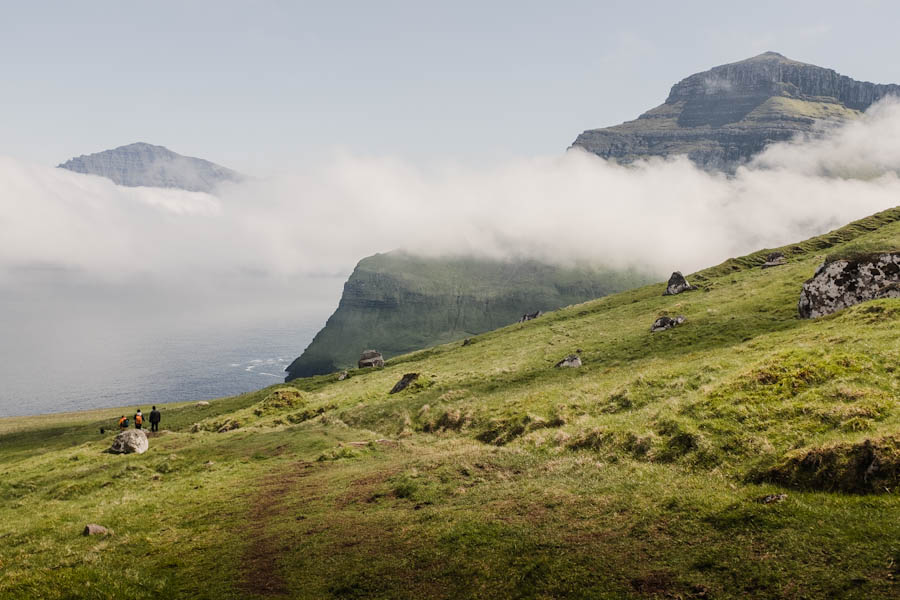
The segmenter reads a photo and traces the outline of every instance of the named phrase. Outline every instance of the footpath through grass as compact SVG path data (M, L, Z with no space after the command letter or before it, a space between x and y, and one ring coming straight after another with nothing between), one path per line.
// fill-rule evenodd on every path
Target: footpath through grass
M660 284L567 308L530 322L394 359L382 370L306 379L199 407L192 403L163 407L163 432L151 438L149 452L135 457L104 454L114 433L99 434L123 409L0 420L0 598L561 598L896 598L900 569L900 300L876 300L812 322L796 318L799 287L827 256L900 248L900 208L818 238L787 247L788 265L761 271L764 252L733 260L690 277L700 290L665 298ZM662 314L686 316L684 325L651 335L649 325ZM103 524L115 532L107 537L80 537L85 523ZM389 396L393 383L410 371L421 375L406 391ZM580 349L581 369L553 369L559 359Z

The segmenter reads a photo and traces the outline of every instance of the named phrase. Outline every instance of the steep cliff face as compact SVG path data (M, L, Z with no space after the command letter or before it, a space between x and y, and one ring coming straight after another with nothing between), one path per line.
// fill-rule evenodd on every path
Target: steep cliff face
M222 182L240 181L243 177L234 171L202 159L180 155L165 148L144 143L135 143L94 154L79 156L59 165L58 167L81 173L97 175L109 178L117 184L130 187L141 186L176 188L190 191L211 192Z
M526 312L551 310L641 285L655 279L633 271L616 272L584 268L563 268L531 261L504 262L463 258L424 258L398 252L370 256L360 262L346 283L338 308L302 355L287 368L287 380L329 372L355 364L362 350L373 348L381 351L386 358L429 346L452 341L514 323Z
M791 60L777 53L768 52L759 56L692 75L674 85L664 104L641 115L638 119L617 126L584 131L572 145L625 164L646 157L684 154L697 164L707 169L731 171L773 142L789 140L799 133L812 133L825 124L856 118L873 103L887 96L900 94L900 86L855 81L832 70Z

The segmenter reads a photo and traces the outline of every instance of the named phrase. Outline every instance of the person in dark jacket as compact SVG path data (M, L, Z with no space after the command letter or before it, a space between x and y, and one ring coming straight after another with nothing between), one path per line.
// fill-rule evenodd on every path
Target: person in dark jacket
M158 425L161 419L161 415L159 411L153 405L149 418L151 425L151 431L154 432L158 431Z

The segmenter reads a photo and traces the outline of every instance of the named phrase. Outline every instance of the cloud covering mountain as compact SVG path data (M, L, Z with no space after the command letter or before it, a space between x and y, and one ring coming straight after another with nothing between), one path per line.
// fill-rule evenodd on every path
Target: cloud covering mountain
M643 267L662 274L675 269L690 270L743 252L800 239L896 204L900 193L900 105L883 100L859 119L829 133L825 138L775 144L732 177L701 171L685 158L643 160L625 168L579 150L553 157L516 160L497 167L436 166L421 169L396 159L341 156L293 174L226 185L216 195L171 189L122 187L108 180L22 162L7 156L0 160L0 281L10 285L25 274L52 269L76 272L85 280L116 281L149 277L182 285L226 279L304 278L313 288L318 277L345 277L360 257L398 248L433 256L442 254L529 258L562 264L581 261L612 267Z

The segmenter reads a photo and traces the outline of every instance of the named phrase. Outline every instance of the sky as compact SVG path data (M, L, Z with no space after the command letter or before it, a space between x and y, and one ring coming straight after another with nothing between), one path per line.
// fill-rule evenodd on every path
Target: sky
M249 332L275 332L274 346L298 356L338 303L343 285L360 258L397 249L428 255L459 254L636 269L664 280L673 270L690 272L728 258L805 239L895 205L900 194L900 101L887 99L870 108L862 118L825 132L824 138L777 143L731 177L699 170L682 156L623 167L582 151L564 152L581 131L627 121L664 101L672 84L696 72L771 51L877 83L900 83L900 7L892 3L862 0L855 3L756 1L741 11L724 2L415 2L137 1L0 2L0 380L13 395L0 396L0 414L22 404L35 388L120 405L135 364L155 365L151 379L182 377L152 357L179 357L180 369L219 378L192 349L179 355L170 343L198 330L198 348L216 346L225 332L236 353ZM172 189L119 187L109 180L54 167L70 158L141 141L228 166L252 177L206 194ZM195 395L189 376L178 385Z
M817 1L732 3L712 2L419 2L154 1L2 2L0 53L4 57L0 93L0 154L47 165L136 141L147 141L256 175L280 174L346 151L361 156L392 157L412 163L502 164L522 157L560 155L582 130L619 123L663 102L673 83L693 73L771 50L860 79L882 83L900 83L900 38L895 31L900 15L898 3L862 0L849 11L846 2Z

